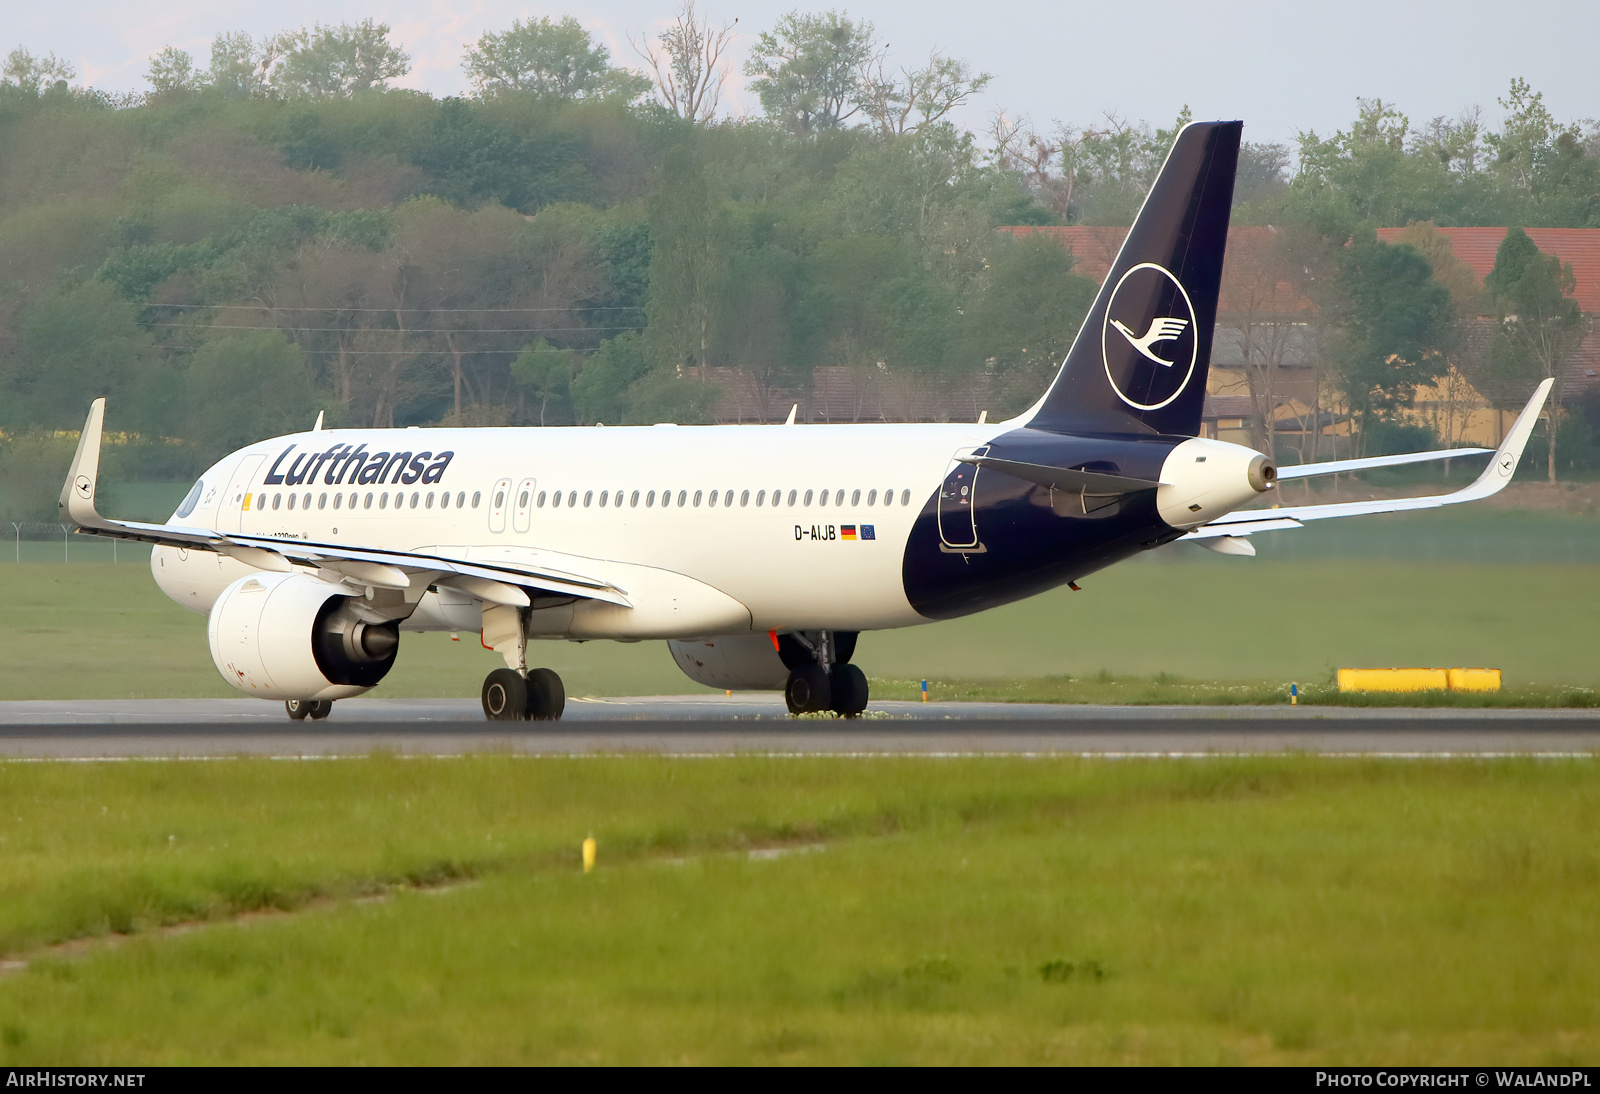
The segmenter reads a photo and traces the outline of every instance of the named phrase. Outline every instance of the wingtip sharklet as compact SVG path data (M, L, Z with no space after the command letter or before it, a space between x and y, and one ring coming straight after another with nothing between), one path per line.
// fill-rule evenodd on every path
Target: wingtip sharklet
M102 397L92 402L76 451L66 477L58 503L58 511L63 520L86 527L97 527L104 523L94 506L106 399Z
M1471 501L1491 496L1499 492L1509 483L1515 472L1554 383L1554 378L1547 378L1539 384L1531 398L1515 420L1483 471L1475 481L1452 496L1455 501Z

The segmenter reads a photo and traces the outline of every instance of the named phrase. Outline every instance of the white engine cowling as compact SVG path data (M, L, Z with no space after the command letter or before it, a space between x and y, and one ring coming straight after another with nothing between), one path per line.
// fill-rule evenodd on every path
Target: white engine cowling
M377 685L393 664L399 643L396 623L367 621L357 611L347 588L303 574L256 573L232 582L218 597L210 613L208 631L213 661L225 680L246 695L267 699L330 700L357 696Z
M769 636L762 635L694 640L670 640L668 644L675 661L684 673L697 682L722 690L766 690L784 688L789 672Z

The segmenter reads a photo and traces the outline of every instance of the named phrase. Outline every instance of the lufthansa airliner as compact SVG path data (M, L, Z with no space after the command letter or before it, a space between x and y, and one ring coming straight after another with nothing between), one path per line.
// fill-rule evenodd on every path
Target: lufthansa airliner
M566 701L559 676L529 663L534 639L666 640L677 663L694 681L724 689L784 688L790 711L857 715L868 706L868 681L852 660L861 633L956 617L1021 599L1181 539L1232 554L1253 554L1248 535L1316 520L1458 503L1489 496L1509 482L1551 384L1542 383L1499 446L1278 468L1266 454L1199 435L1242 124L1212 121L1183 128L1053 384L1029 410L1004 423L734 426L617 428L321 429L255 443L210 466L164 525L107 519L95 507L104 400L93 403L59 505L80 533L153 543L152 574L168 597L208 618L210 649L219 673L242 694L285 702L290 718L326 718L335 700L364 694L390 673L405 631L472 631L505 662L483 681L482 708L490 720L559 719ZM1469 454L1492 455L1476 482L1449 495L1344 504L1265 507L1282 479Z

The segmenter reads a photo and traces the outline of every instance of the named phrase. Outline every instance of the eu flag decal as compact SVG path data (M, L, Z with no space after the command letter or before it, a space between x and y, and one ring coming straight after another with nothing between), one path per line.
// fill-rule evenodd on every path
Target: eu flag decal
M854 540L857 538L856 525L841 525L841 538L844 540Z
M873 525L868 524L860 525L860 538L863 540L875 540L875 530Z

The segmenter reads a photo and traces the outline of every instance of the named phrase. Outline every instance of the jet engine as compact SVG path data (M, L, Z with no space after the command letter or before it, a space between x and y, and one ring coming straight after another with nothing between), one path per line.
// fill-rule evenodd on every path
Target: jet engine
M1276 468L1267 456L1243 446L1205 438L1189 438L1174 447L1164 462L1160 475L1161 486L1157 489L1157 508L1162 519L1174 528L1193 528L1241 507L1275 486Z
M243 693L264 699L331 700L359 696L379 683L395 662L399 640L398 623L375 618L346 587L303 574L257 573L233 581L218 597L210 613L208 631L213 662L226 680Z
M675 662L687 676L699 683L723 690L768 690L784 688L790 670L767 635L690 640L669 640L668 644Z

